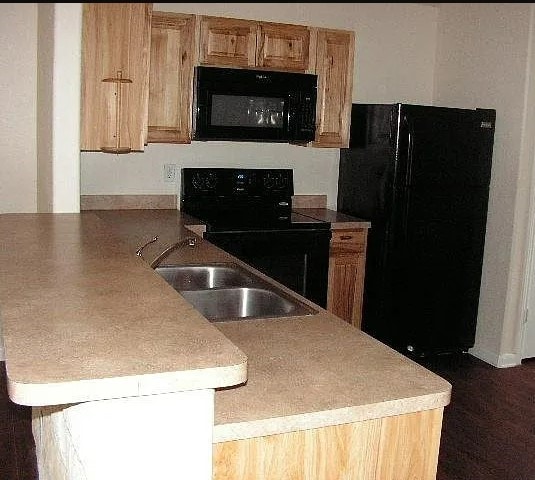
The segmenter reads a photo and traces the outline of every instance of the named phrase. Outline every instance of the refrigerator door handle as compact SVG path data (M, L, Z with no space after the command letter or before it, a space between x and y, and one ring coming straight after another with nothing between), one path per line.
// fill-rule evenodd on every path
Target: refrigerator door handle
M406 166L404 186L402 186L404 199L403 204L402 228L403 238L405 245L408 246L408 240L407 236L410 201L410 195L411 193L410 188L412 172L414 145L414 131L406 115L403 118L403 124L405 124L407 133Z
M413 162L414 140L414 130L411 124L407 118L407 116L403 116L403 121L407 127L407 136L408 140L407 145L407 163L405 181L405 185L410 185L411 183Z

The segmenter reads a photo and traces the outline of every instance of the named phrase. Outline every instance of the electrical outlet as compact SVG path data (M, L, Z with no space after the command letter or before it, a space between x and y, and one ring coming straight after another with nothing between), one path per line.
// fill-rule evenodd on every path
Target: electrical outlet
M165 164L164 167L164 181L170 183L174 183L176 180L176 164Z

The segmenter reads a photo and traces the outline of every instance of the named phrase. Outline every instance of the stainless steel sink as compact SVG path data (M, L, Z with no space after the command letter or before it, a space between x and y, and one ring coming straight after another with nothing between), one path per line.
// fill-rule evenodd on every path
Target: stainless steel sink
M155 271L160 275L201 313L208 319L212 321L237 320L247 318L256 318L310 315L317 313L317 311L289 295L275 285L268 282L253 273L234 263L223 263L219 264L165 266L156 267Z
M230 319L291 316L300 315L309 315L315 312L311 308L292 299L283 297L273 291L260 288L240 287L242 288L229 288L209 290L184 291L180 292L192 305L208 319L215 321L221 321Z
M174 288L179 291L194 290L200 290L227 287L235 287L252 285L254 281L253 277L245 270L234 264L227 264L188 265L172 266L162 266L154 269L159 274Z

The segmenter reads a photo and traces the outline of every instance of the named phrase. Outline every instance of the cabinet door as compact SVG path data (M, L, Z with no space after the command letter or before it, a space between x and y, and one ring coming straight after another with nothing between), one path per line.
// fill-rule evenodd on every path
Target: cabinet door
M191 110L193 90L193 63L195 16L163 12L154 12L152 16L148 123L148 141L163 143L191 143Z
M200 18L200 31L199 60L200 64L207 65L237 67L255 67L256 40L257 22L239 19L204 16Z
M117 153L125 153L131 151L143 151L147 136L149 63L150 27L152 8L152 3L85 3L83 11L81 115L81 150L103 151Z
M261 22L259 25L257 47L257 66L277 70L286 71L305 72L309 71L309 56L310 34L309 29L304 26Z
M363 292L365 268L367 229L356 229L354 230L336 230L332 232L329 267L327 310L360 329L361 323Z
M318 94L316 120L316 135L314 146L319 147L330 147L343 148L349 146L349 133L353 80L354 44L354 32L337 30L317 29L316 72L318 76Z

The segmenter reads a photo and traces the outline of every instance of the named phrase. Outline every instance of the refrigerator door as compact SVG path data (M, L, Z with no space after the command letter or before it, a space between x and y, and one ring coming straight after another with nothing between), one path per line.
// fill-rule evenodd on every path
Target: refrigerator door
M465 351L474 344L485 234L494 129L494 111L451 109L445 108L401 105L400 114L400 131L394 199L390 220L392 243L391 267L393 288L389 341L396 349L417 354Z
M433 187L415 186L408 189L404 216L394 227L397 231L393 257L392 322L391 340L395 348L416 354L465 351L474 345L484 244L488 193L488 187L473 187L469 189L453 189L439 190Z

